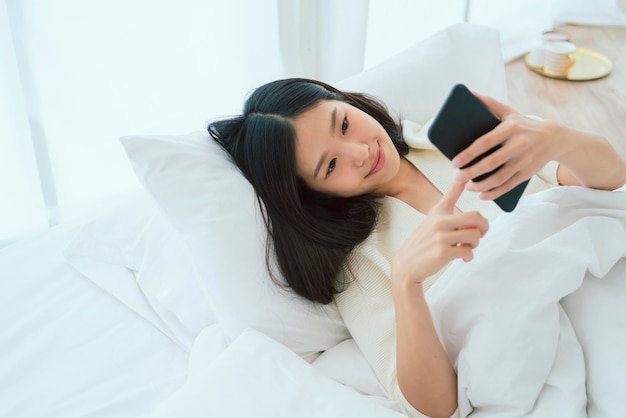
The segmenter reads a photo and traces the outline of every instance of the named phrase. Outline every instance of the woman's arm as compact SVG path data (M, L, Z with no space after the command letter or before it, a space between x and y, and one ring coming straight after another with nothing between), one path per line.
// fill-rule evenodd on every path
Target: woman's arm
M431 417L450 417L457 408L457 385L456 374L442 346L435 329L428 306L425 300L421 283L397 285L392 288L393 292L396 321L396 364L398 385L404 397L414 408Z
M560 138L556 140L562 145L558 147L558 156L554 159L560 163L557 173L557 179L561 185L578 185L597 189L612 190L623 186L626 181L626 164L606 139L598 135L574 130L558 124L555 128L555 137Z
M508 106L488 97L477 95L485 104L502 122L497 128L481 137L452 161L456 167L462 167L486 151L497 145L502 146L499 150L472 166L461 171L469 180L502 166L495 174L480 182L467 185L469 190L480 192L483 199L494 199L511 189L537 172L549 161L559 161L557 175L560 185L576 185L599 189L611 190L621 187L626 181L626 164L612 146L601 136L576 130L552 121L537 120L520 114Z
M455 372L439 339L424 297L422 282L456 258L461 258L469 262L473 257L473 250L487 231L489 222L476 212L454 214L455 204L464 189L465 182L454 182L450 188L394 257L392 264L391 280L396 320L396 364L398 385L404 397L414 408L427 415L434 417L450 417L457 407L457 382Z

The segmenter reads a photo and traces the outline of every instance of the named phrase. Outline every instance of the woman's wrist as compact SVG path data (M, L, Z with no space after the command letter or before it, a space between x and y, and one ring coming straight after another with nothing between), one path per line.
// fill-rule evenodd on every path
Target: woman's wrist
M393 280L393 277L391 281L392 289L392 294L395 301L397 302L404 298L415 301L415 295L423 294L423 281L411 280Z
M587 187L610 190L621 186L625 180L626 165L621 157L603 136L588 132L580 131L552 121L553 141L550 146L554 147L551 153L551 159L558 162L560 166L557 175L559 184L570 185L579 185Z
M406 285L419 284L427 279L428 277L421 278L413 272L410 268L406 268L401 261L397 260L397 255L392 262L391 265L390 279L393 287L401 287Z
M574 138L577 135L572 135L571 128L554 121L547 121L549 126L550 134L548 137L550 142L549 147L549 155L551 156L550 160L556 161L560 163L565 163L569 154L577 151Z

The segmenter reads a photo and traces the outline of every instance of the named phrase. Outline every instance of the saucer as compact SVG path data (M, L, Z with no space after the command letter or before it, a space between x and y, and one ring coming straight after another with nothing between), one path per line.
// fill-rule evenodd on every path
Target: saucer
M574 54L575 63L565 75L554 75L546 73L543 67L537 67L530 65L528 60L530 53L525 54L525 63L531 70L550 78L560 79L574 81L582 81L598 79L607 76L611 72L613 65L610 59L600 53L584 48L576 48Z

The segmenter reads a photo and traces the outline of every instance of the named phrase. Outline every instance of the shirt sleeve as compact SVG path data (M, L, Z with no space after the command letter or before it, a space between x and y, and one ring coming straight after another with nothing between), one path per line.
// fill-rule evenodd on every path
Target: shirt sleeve
M549 185L554 186L558 186L559 184L557 177L557 172L559 164L555 161L549 161L536 175Z
M420 418L429 418L412 406L403 395L398 385L396 369L396 339L395 314L389 276L389 263L382 254L372 247L357 249L351 256L350 265L352 273L357 279L353 280L347 288L336 296L337 306L346 326L372 368L378 380L387 396L398 403L409 417ZM458 408L452 416L458 418Z
M524 196L530 194L549 189L555 187L559 185L556 174L558 166L558 163L554 161L550 161L538 172L530 178L530 181L524 192Z

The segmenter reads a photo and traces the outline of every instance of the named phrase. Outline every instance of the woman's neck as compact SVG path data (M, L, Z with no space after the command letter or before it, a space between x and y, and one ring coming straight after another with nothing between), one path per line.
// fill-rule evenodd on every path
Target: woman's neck
M403 201L418 211L425 214L439 201L442 195L440 191L433 185L427 177L405 158L401 158L400 168L398 173L388 185L388 190L385 194Z

